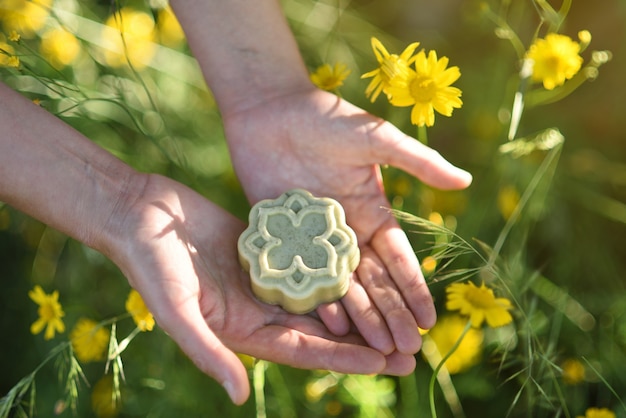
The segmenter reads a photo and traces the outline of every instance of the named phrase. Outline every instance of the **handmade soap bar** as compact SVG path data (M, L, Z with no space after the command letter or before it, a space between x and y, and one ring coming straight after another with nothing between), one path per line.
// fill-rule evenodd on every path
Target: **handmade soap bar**
M272 200L263 200L254 205L249 215L249 225L239 238L238 248L241 265L250 273L252 289L257 298L267 303L280 305L286 310L293 313L306 313L316 308L319 304L334 301L344 296L349 287L349 275L357 268L360 258L355 232L346 224L344 210L337 201L329 198L317 198L304 189L293 189Z

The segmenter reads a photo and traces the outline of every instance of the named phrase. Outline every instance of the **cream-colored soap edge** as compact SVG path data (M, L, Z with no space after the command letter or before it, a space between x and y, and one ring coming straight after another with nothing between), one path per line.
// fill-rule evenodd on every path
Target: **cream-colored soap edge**
M287 295L280 289L261 286L251 277L252 290L257 298L261 301L268 304L281 306L284 310L294 314L305 314L314 310L322 304L336 301L342 298L348 291L351 283L348 276L339 283L334 283L332 286L318 287L309 295L302 298L297 298Z

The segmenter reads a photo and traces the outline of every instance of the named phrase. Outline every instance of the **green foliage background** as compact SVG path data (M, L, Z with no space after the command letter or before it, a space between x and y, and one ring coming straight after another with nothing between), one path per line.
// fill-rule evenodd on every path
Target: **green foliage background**
M559 158L544 177L500 253L503 275L528 320L517 328L520 341L532 334L544 342L545 352L494 358L487 349L480 364L452 378L467 417L576 416L592 406L609 407L620 417L626 416L626 280L626 152L623 115L626 111L626 4L623 0L575 1L561 31L575 39L578 30L589 29L594 39L583 55L588 62L591 50L611 50L614 59L600 69L600 76L556 103L526 109L517 136L529 136L555 126L566 139ZM430 145L475 176L473 185L463 192L442 192L424 188L419 182L392 168L384 168L385 183L394 208L426 218L433 211L456 218L456 233L470 242L474 238L493 246L506 223L496 205L499 190L510 185L523 192L548 153L539 151L518 159L497 151L506 140L507 118L518 83L519 62L510 44L481 11L481 2L470 0L413 1L393 0L283 0L283 5L310 70L323 63L345 62L353 72L339 92L344 98L396 124L408 134L415 135L407 109L392 108L381 98L373 105L362 94L368 82L358 76L375 67L369 37L377 35L392 52L399 52L410 42L419 41L426 50L434 49L461 69L462 76L456 84L463 92L464 105L450 118L439 116L429 132ZM2 69L1 79L62 118L84 134L139 170L165 174L182 182L244 219L249 208L230 164L218 111L184 43L168 62L137 72L92 63L90 76L80 76L81 66L57 71L31 55L21 57L31 71ZM47 291L59 289L69 329L80 315L99 320L121 314L129 286L116 267L101 255L5 205L0 207L0 336L0 394L6 394L21 378L31 372L57 343L29 333L30 324L36 319L36 308L26 294L37 283ZM428 416L427 386L432 370L419 354L416 374L403 378L335 376L319 399L306 398L306 386L332 375L263 363L254 370L264 376L265 408L269 417L355 416ZM119 416L253 416L259 413L254 395L242 408L232 406L220 386L199 372L159 328L139 335L122 355L126 380L122 387L123 408ZM487 3L495 10L505 10L509 24L528 46L539 23L538 1L492 0ZM64 392L54 367L44 367L36 376L35 413L50 417ZM63 0L57 3L95 22L104 22L114 6L104 2ZM573 387L561 384L558 366L566 358L579 358L587 367L587 380ZM90 416L89 385L80 383L77 416ZM428 255L430 240L407 224L419 255ZM444 311L444 280L429 276L440 313ZM83 365L90 386L103 375L104 363ZM463 256L453 261L456 269L477 267L475 257ZM58 80L59 95L34 80L33 76ZM571 316L573 300L594 319ZM150 12L148 3L132 0L116 6L131 6ZM452 416L441 396L437 393L439 416ZM118 324L118 336L127 335L133 327L129 321ZM535 286L540 276L555 286ZM89 52L95 47L83 38L80 45ZM23 41L36 52L37 38ZM523 380L534 369L536 380ZM69 408L60 416L73 416ZM564 412L559 395L569 409Z

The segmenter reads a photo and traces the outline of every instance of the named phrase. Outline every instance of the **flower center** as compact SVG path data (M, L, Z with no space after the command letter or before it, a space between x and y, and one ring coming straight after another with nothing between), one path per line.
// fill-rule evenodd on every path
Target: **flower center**
M560 71L561 63L561 59L558 55L555 54L547 56L544 62L545 69L553 73L557 73Z
M322 83L323 88L327 90L332 90L337 87L339 87L342 80L338 76L334 75L330 75L323 79L321 85Z
M52 304L50 303L43 303L40 307L38 311L40 317L46 321L50 321L56 317L56 313L54 308Z
M421 75L417 75L410 83L410 91L411 95L415 100L417 102L423 103L427 103L432 102L437 92L437 86L434 80L430 77Z
M492 294L489 289L485 288L471 288L467 290L465 297L468 302L476 309L485 309L493 307L494 298Z

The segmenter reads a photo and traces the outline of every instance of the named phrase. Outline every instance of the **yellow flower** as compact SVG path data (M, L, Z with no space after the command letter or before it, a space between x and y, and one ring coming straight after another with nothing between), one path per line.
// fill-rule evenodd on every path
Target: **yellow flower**
M4 37L0 33L0 67L7 67L11 66L10 64L10 60L14 55L15 50L12 46L4 42Z
M476 287L471 281L466 283L453 283L446 288L447 297L446 308L449 310L459 310L461 315L469 316L473 327L480 327L485 320L489 326L494 328L508 324L512 321L512 315L507 311L511 309L511 302L505 298L495 298L493 290L485 286L484 283L480 287Z
M113 384L113 379L112 375L105 375L93 387L91 395L91 407L95 414L99 418L112 418L117 416L120 410L120 403L115 393Z
M578 360L574 359L566 359L561 366L562 370L562 376L564 383L571 385L575 385L580 383L584 381L585 377L585 368L583 364Z
M342 86L344 81L352 71L348 69L344 63L336 63L333 68L329 64L325 64L317 68L315 72L310 75L311 81L320 89L328 91L333 91Z
M237 356L242 363L247 369L251 369L254 367L256 360L254 357L241 353L236 353Z
M21 38L21 36L17 31L13 30L12 30L9 35L9 40L13 42L19 42Z
M330 400L325 406L325 412L330 416L339 416L343 410L343 406L341 402L334 400Z
M157 26L160 43L165 46L172 47L178 47L185 39L185 35L181 26L170 6L169 5L165 8L159 10L157 17Z
M155 52L155 44L153 43L155 35L155 26L153 18L146 13L125 7L107 19L106 25L102 33L102 44L105 49L104 59L107 64L113 67L120 67L125 66L129 62L137 69L142 69L150 63Z
M579 416L576 418L614 418L616 417L615 413L610 410L606 408L588 408L584 416Z
M306 398L310 403L316 403L320 401L325 394L335 389L340 382L341 378L340 375L331 372L323 371L319 371L320 375L312 380L307 382L304 389Z
M42 54L54 68L60 69L72 63L76 58L80 50L80 44L74 35L61 28L57 28L47 31L42 37L40 49Z
M434 272L437 266L437 261L434 257L430 256L426 256L422 261L421 263L421 267L424 274L430 274Z
M95 361L99 361L104 360L106 351L109 344L110 332L95 321L87 318L80 318L70 334L70 341L75 354L80 361L85 363Z
M12 34L13 32L22 34L26 38L32 38L38 30L43 27L50 13L52 4L52 0L2 0L0 3L0 19L6 31Z
M467 323L467 320L457 315L446 315L439 319L437 323L429 332L429 339L425 339L423 349L424 355L429 355L433 354L436 349L441 357L445 356L453 347L463 332ZM471 328L464 337L457 349L446 361L445 366L450 374L462 373L478 363L481 357L483 338L483 334L482 330Z
M155 325L155 321L153 316L146 306L140 294L135 289L131 289L125 304L126 311L131 314L136 325L142 331L151 331Z
M499 190L497 198L497 205L501 215L507 221L513 213L517 207L520 200L520 195L515 186L505 186Z
M590 43L592 39L592 37L591 33L587 30L583 30L578 32L578 38L580 42L580 47L581 51L585 49Z
M427 57L422 49L415 57L415 71L409 68L409 76L403 79L397 78L391 81L391 87L388 88L388 92L391 96L390 101L392 105L401 107L413 106L411 114L411 122L418 126L434 126L434 110L445 116L451 116L454 108L459 108L463 105L460 97L462 93L460 89L451 86L461 75L458 66L447 68L449 60L446 56L438 59L435 51L430 51Z
M534 61L532 79L535 81L543 83L544 88L551 90L558 86L562 85L568 79L570 79L580 70L583 60L579 54L580 50L580 45L567 36L553 33L548 35L543 39L537 39L531 46L526 55L526 58Z
M17 68L19 68L20 64L20 60L19 57L15 56L11 56L8 58L7 65L8 67Z
M387 50L377 38L372 37L371 42L372 48L380 67L362 75L361 78L368 78L373 77L365 92L366 97L370 98L371 102L375 101L382 91L390 98L390 94L388 90L394 80L404 80L409 76L410 70L410 65L416 57L412 57L415 50L419 45L418 41L406 47L404 51L399 55L393 54L389 54Z
M65 316L62 307L58 301L58 291L55 291L51 294L46 294L38 284L28 294L30 298L39 306L38 311L39 318L31 325L30 332L35 335L41 332L45 326L46 330L44 336L46 340L52 339L56 332L63 333L65 330L65 326L61 318Z

